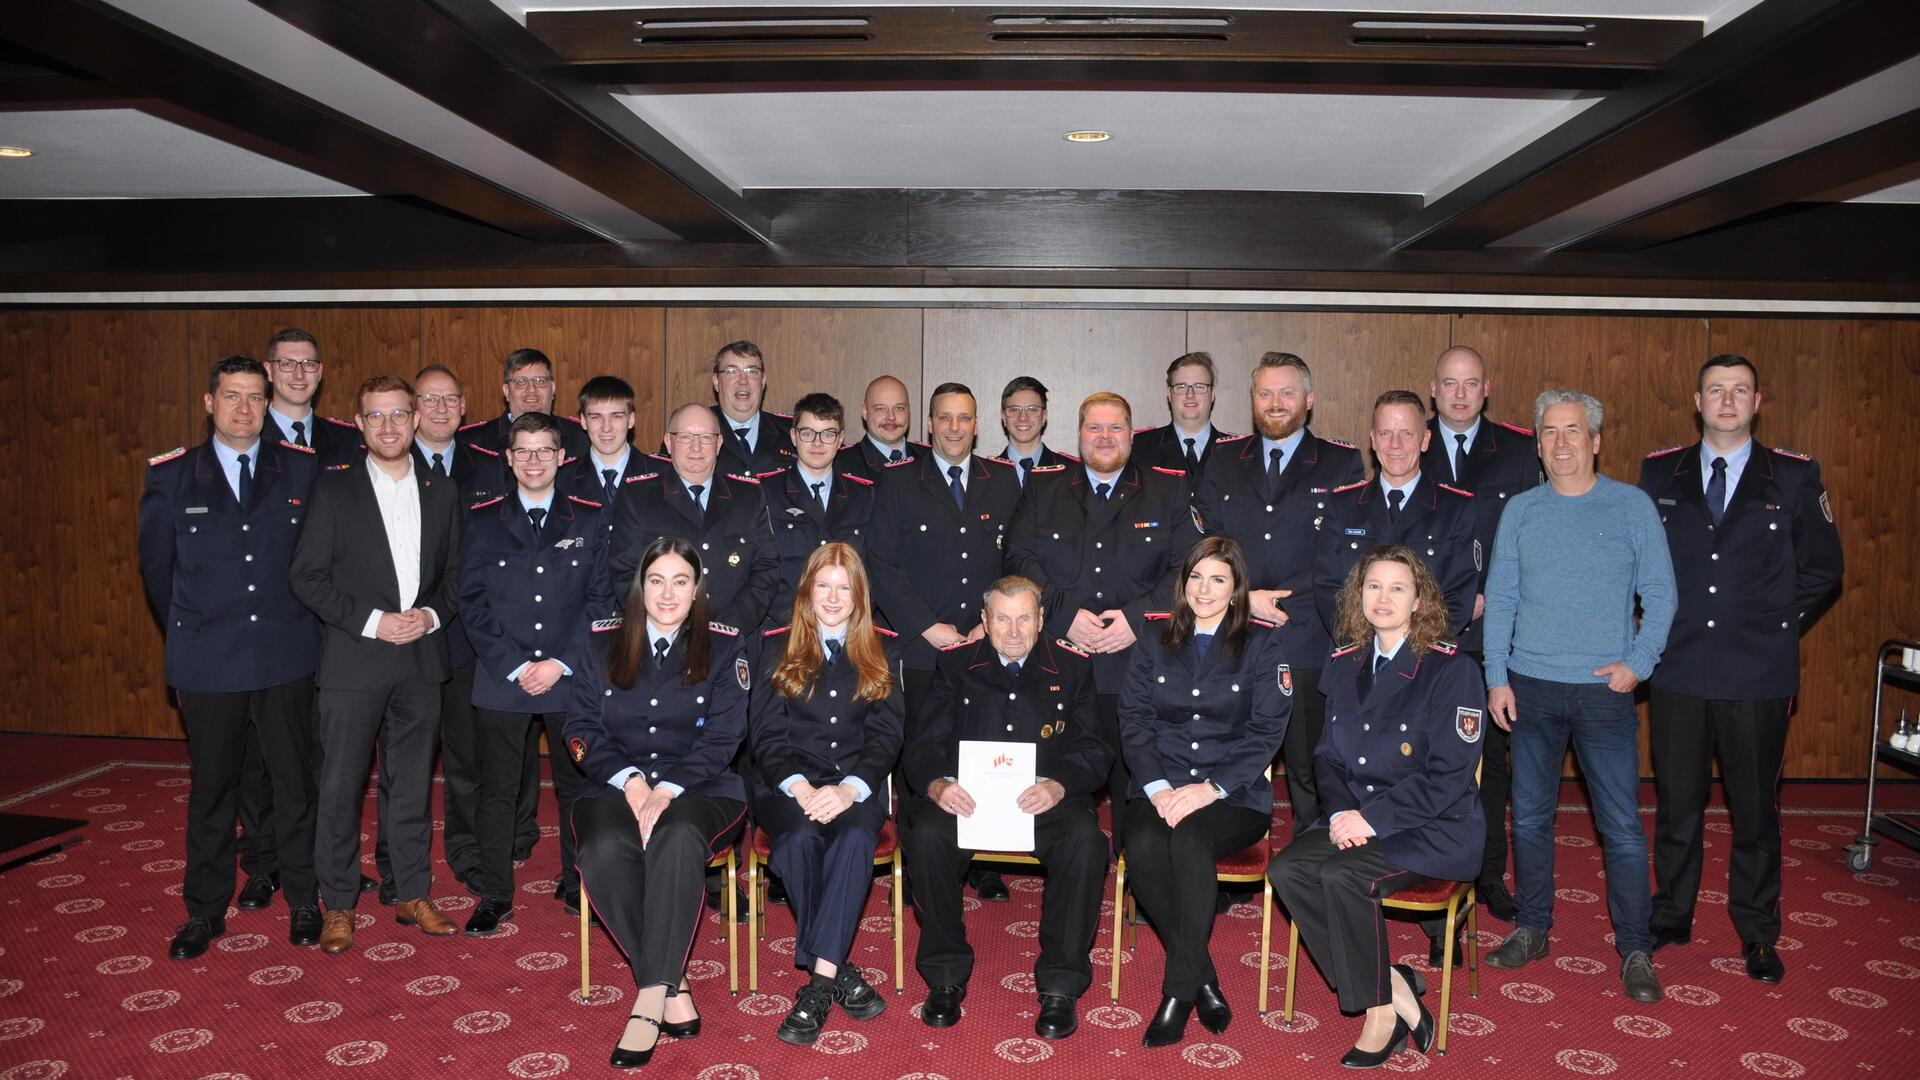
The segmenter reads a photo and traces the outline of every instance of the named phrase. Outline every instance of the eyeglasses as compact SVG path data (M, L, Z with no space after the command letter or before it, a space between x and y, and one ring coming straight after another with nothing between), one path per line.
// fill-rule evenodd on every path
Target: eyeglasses
M462 394L431 395L422 395L417 397L417 403L425 409L437 409L443 407L456 407L462 402Z
M1045 405L1026 405L1022 406L1003 406L1003 415L1014 417L1036 417L1045 411Z
M841 429L828 429L820 430L795 427L793 430L795 438L802 443L829 442L837 442L843 433Z
M1178 383L1169 385L1170 392L1176 395L1183 396L1196 395L1209 392L1213 389L1213 383Z
M543 389L552 385L554 381L553 377L549 375L541 376L517 376L507 379L508 385L517 390L521 390L531 387Z
M396 426L405 424L413 415L412 409L377 410L360 414L369 425L380 425L384 423L389 423Z
M321 369L322 363L316 359L309 360L279 359L274 362L275 368L281 372L291 374L297 371L309 374L317 372Z
M716 433L691 433L669 432L668 437L670 442L685 447L711 447L719 441L720 435Z
M738 366L730 366L717 369L715 373L722 378L729 380L743 377L750 378L761 378L764 373L764 368L757 366L742 367Z
M540 447L538 448L517 448L509 450L509 455L514 462L523 464L536 461L543 462L552 462L561 451L551 447Z

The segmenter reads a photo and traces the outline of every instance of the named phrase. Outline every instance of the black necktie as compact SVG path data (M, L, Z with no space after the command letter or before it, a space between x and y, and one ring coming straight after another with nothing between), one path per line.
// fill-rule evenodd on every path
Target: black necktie
M1711 475L1706 490L1706 496L1710 517L1714 525L1720 524L1724 515L1726 498L1726 462L1724 458L1716 456L1711 463Z
M434 474L443 478L447 476L442 453L437 452L432 455L431 470Z
M1283 450L1276 447L1270 451L1270 460L1267 477L1268 486L1270 490L1277 487L1283 466Z
M1199 465L1195 437L1187 437L1185 441L1187 462L1189 470L1197 470Z
M527 514L532 524L536 537L541 532L544 519L547 513L547 509L543 507L534 507L527 510Z
M251 472L249 455L242 453L237 458L239 467L238 482L238 500L243 510L251 508L253 482Z
M294 433L294 442L298 445L304 448L309 446L305 431L306 426L305 422L299 421L295 421L292 425Z
M1095 491L1096 495L1103 501L1107 499L1113 486L1109 483L1102 482L1097 485Z
M947 470L950 481L950 488L957 505L964 510L965 504L965 490L961 482L962 470L959 465L951 465Z
M1379 670L1385 665L1387 658L1376 654L1373 663L1370 667L1362 669L1359 679L1359 697L1363 701L1369 696L1374 684L1375 677Z
M753 449L749 439L750 429L745 427L734 428L737 437L750 455Z
M1012 661L1004 665L1009 677L1017 679L1019 675L1022 665L1019 661Z
M904 459L904 452L900 449L895 449L890 452L888 460L891 462L898 462Z
M611 468L602 469L603 481L603 487L606 503L610 506L614 499L617 488L617 471Z
M1215 636L1210 633L1195 633L1193 640L1197 660L1203 660Z
M822 492L825 481L811 483L812 495L815 506L823 516L826 512L826 504Z
M1454 438L1456 445L1456 449L1452 464L1454 477L1457 483L1462 475L1467 448L1466 443L1466 435L1462 433L1455 433Z
M834 638L829 638L824 641L827 654L827 664L831 666L835 665L840 655L844 643L842 639Z
M1026 457L1019 460L1020 474L1020 480L1023 485L1035 463L1034 457Z
M1373 671L1376 676L1388 663L1391 658L1386 655L1376 653L1373 663Z
M705 489L705 485L691 485L688 489L690 497L695 508L697 516L704 522L704 507L701 500L702 493Z
M1390 518L1396 518L1401 509L1405 499L1405 493L1399 489L1389 489L1387 497L1390 505Z
M671 641L665 637L655 640L654 647L654 656L656 667L664 667L667 656L671 646Z

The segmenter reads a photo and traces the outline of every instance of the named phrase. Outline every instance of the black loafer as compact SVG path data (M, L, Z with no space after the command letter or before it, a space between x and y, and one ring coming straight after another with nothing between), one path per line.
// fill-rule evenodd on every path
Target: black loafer
M398 902L397 885L393 880L388 879L377 882L377 899L382 905L391 907Z
M242 910L260 910L268 907L274 894L279 887L278 874L261 874L250 876L236 898L235 905Z
M1769 944L1757 942L1747 942L1743 948L1746 972L1750 978L1767 984L1779 984L1784 976L1784 965L1775 947Z
M1075 999L1063 995L1041 994L1039 998L1040 1010L1035 1022L1035 1031L1038 1036L1052 1040L1064 1039L1075 1033L1078 1023Z
M1652 944L1649 952L1656 952L1665 947L1689 944L1691 937L1690 928L1674 928L1655 925L1649 927L1652 937Z
M497 933L502 923L509 921L512 917L514 910L513 904L508 900L500 898L485 898L477 906L465 925L464 933L471 936L486 936Z
M568 915L577 917L580 913L581 905L581 892L578 886L568 890L564 886L556 889L555 898L560 901Z
M1373 1052L1362 1051L1356 1047L1350 1049L1343 1057L1341 1063L1343 1067L1354 1069L1369 1069L1381 1067L1396 1053L1407 1045L1410 1030L1404 1021L1396 1016L1394 1032L1387 1045L1382 1050Z
M170 944L169 957L178 960L194 959L204 954L210 946L211 941L223 935L225 930L224 920L196 916L190 918L178 928Z
M1445 947L1445 938L1443 934L1430 939L1428 962L1429 967L1438 970L1443 968L1445 959L1444 951ZM1456 938L1454 952L1456 963L1464 956L1464 943L1462 939Z
M992 870L975 870L970 876L970 881L980 899L986 902L1009 902L1010 893L1001 875Z
M1152 1048L1173 1045L1184 1041L1186 1025L1194 1009L1194 1003L1171 997L1165 997L1145 1031L1142 1042L1143 1047Z
M317 906L306 905L294 908L291 915L288 939L291 945L301 947L318 945L323 925L323 919Z
M1517 902L1502 880L1488 880L1476 884L1476 895L1479 901L1485 905L1489 914L1504 922L1513 923L1517 916Z
M1204 983L1198 990L1195 1000L1195 1010L1203 1026L1216 1035L1225 1033L1232 1020L1232 1011L1216 983Z
M960 1020L962 1013L961 1005L966 995L966 988L960 984L933 987L922 1007L922 1022L931 1028L944 1028L953 1026Z

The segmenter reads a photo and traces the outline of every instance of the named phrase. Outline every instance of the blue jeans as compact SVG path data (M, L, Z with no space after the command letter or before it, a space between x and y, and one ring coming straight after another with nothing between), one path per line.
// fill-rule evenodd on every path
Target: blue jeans
M1623 957L1635 951L1651 951L1648 837L1638 815L1638 723L1632 693L1615 693L1605 683L1577 684L1541 680L1510 672L1510 685L1516 700L1516 719L1511 732L1513 841L1518 926L1545 935L1551 926L1554 897L1554 827L1564 759L1570 738L1586 781L1603 849L1609 911L1615 931L1617 952Z

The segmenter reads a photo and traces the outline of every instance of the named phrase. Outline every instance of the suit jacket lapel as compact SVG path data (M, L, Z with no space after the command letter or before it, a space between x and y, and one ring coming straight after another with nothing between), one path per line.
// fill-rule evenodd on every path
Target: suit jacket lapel
M1318 440L1304 429L1302 439L1285 461L1279 481L1272 494L1276 499L1290 491L1311 466L1318 463Z
M1403 642L1401 649L1374 677L1374 684L1363 706L1368 710L1384 707L1405 690L1412 682L1417 671L1419 662L1413 659L1411 647ZM1371 648L1361 650L1366 664L1371 665L1373 661Z
M664 501L697 530L703 527L704 515L689 493L685 484L675 470L670 465L663 470L660 481L663 485ZM714 481L721 475L717 471L707 484L708 507L712 507Z
M1674 465L1675 497L1679 505L1687 506L1707 524L1712 524L1705 502L1703 483L1698 470L1700 444L1696 443L1678 455Z

